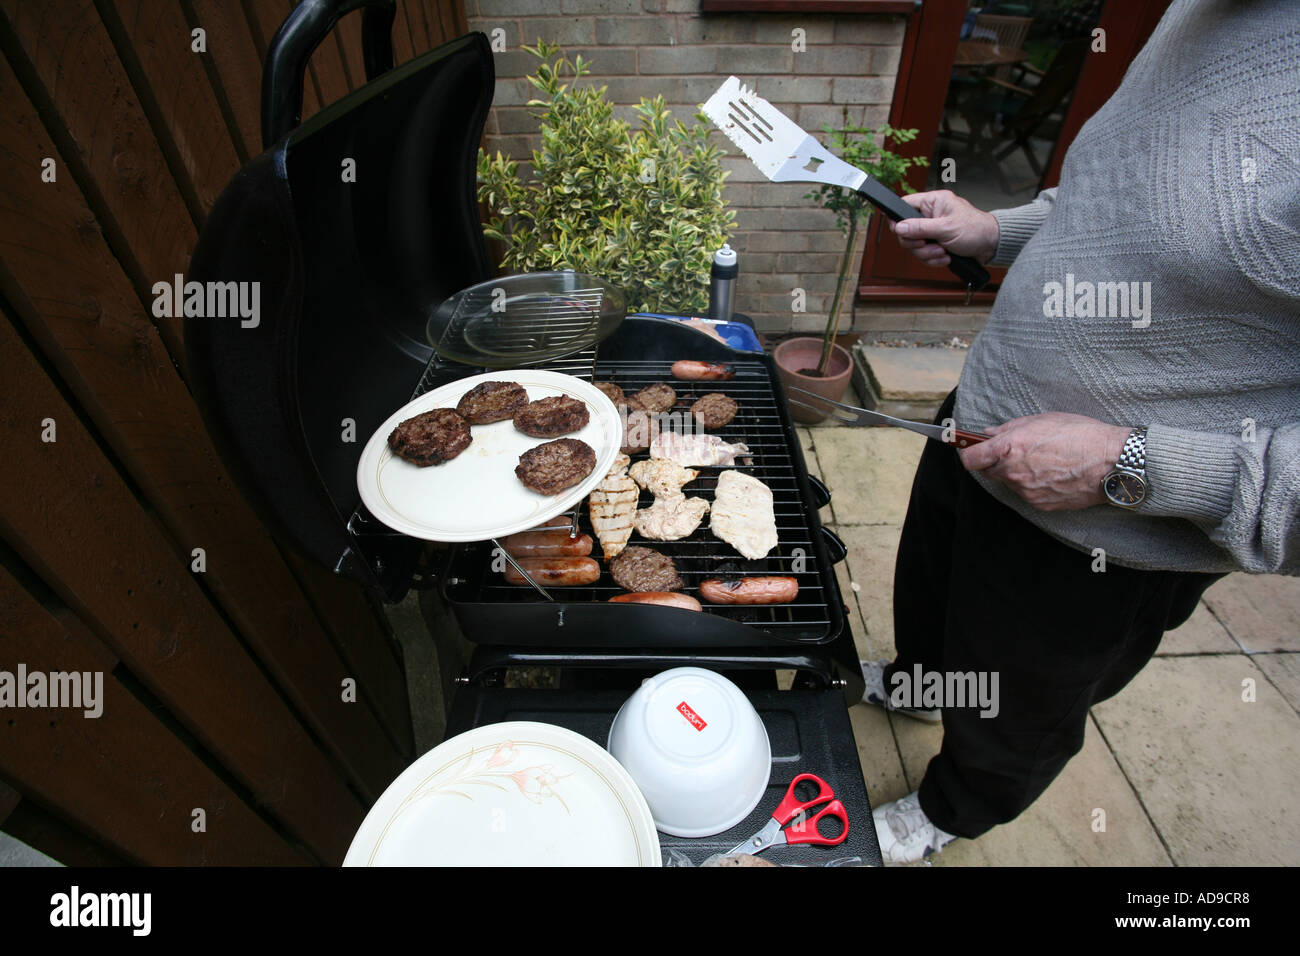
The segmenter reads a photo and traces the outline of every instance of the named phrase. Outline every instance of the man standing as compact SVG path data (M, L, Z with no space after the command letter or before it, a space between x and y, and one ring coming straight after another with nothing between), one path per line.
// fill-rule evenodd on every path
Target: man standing
M927 442L912 489L894 576L895 662L863 662L868 702L936 721L940 713L907 707L890 693L920 666L922 672L998 674L999 701L995 717L972 706L943 708L944 739L917 792L876 809L876 825L886 862L908 863L1015 818L1037 798L1082 746L1088 708L1120 691L1152 657L1164 632L1186 621L1206 587L1229 570L1300 575L1300 160L1300 7L1287 0L1182 0L1173 4L1109 101L1083 127L1064 160L1060 184L1023 207L984 213L946 191L904 197L925 216L894 225L899 241L927 263L946 265L949 252L1011 265L985 328L972 345L959 385L937 417L994 437L965 449Z

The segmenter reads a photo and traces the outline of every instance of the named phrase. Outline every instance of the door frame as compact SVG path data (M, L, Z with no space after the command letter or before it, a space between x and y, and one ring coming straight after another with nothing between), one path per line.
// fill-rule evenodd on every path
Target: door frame
M967 10L966 0L930 0L915 7L908 19L889 122L895 128L916 128L920 131L913 145L919 155L933 156L962 22ZM1172 0L1106 0L1097 26L1105 30L1106 52L1089 52L1056 143L1045 169L1044 188L1057 184L1065 152L1087 119L1116 91L1129 65L1149 37ZM857 303L912 302L966 302L966 288L945 271L925 266L897 245L882 216L873 216L868 227L857 292ZM1006 268L990 267L991 285L971 298L972 303L992 303ZM925 189L929 167L913 167L906 181L915 191Z

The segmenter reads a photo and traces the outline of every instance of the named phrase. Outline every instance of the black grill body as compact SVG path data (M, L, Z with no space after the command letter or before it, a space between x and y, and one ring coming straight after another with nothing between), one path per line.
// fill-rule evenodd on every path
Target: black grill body
M728 833L704 841L663 840L697 862L757 831L792 776L806 770L826 777L848 808L854 832L843 850L769 850L777 861L819 863L848 854L879 863L871 812L845 705L861 699L863 681L834 570L845 548L817 519L830 494L810 476L771 358L737 351L676 321L632 316L598 348L544 366L591 380L612 380L630 392L658 380L674 384L684 410L699 395L724 391L741 405L736 422L717 433L752 447L750 471L774 490L780 545L763 561L747 562L704 529L681 542L651 544L675 557L690 589L712 574L794 574L801 594L791 605L765 608L709 608L701 614L652 606L607 604L616 589L607 576L592 588L554 592L558 603L542 602L531 589L506 587L491 573L490 549L480 544L442 549L391 531L374 520L359 503L354 468L368 434L413 394L482 370L441 360L423 340L426 318L450 295L489 276L475 193L475 156L494 84L491 47L483 34L471 34L391 70L392 0L368 0L364 27L368 83L302 124L297 123L302 77L311 51L355 0L312 0L299 5L271 44L264 83L266 150L235 177L205 221L187 279L261 282L261 323L246 329L236 321L186 320L187 369L197 401L228 468L279 539L336 573L364 582L376 596L395 603L413 586L427 588L422 605L444 664L454 673L458 633L478 646L457 678L448 735L500 720L533 719L569 727L603 744L614 712L644 675L689 664L723 671L750 695L775 745L771 788L750 819ZM731 381L691 383L672 381L668 366L679 359L731 362L739 373ZM553 691L509 687L509 668L554 669L561 681ZM686 491L710 498L718 470L706 469ZM339 177L341 156L356 159L357 182L345 184ZM419 557L441 556L440 574L416 572ZM355 423L355 441L341 438L345 418ZM793 686L778 687L780 672L794 672Z
M266 521L314 560L397 599L404 591L419 542L387 535L359 544L347 519L359 502L354 472L367 437L410 396L432 353L424 332L430 311L461 288L488 277L491 270L481 230L475 188L476 154L495 79L487 37L476 32L384 73L290 131L240 171L220 196L201 232L186 278L196 281L247 281L260 283L261 315L256 327L244 327L237 319L187 318L184 328L191 384L208 427L244 492ZM342 159L356 161L355 182L342 178Z

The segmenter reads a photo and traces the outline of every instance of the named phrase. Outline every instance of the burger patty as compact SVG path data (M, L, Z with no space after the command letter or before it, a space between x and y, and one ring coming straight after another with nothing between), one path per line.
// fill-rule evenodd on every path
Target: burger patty
M579 430L587 425L590 419L590 413L585 403L568 395L543 398L526 405L513 416L515 429L531 437L551 438Z
M453 459L471 444L470 424L452 408L435 408L400 423L388 436L388 446L399 457L420 466L436 465Z
M620 387L613 383L609 382L594 382L593 385L608 397L616 406L626 404L626 397L624 392Z
M539 445L523 453L515 470L517 477L526 487L545 495L552 495L579 483L594 470L596 463L596 454L590 446L578 439L562 438Z
M738 410L738 404L727 395L720 393L712 393L702 397L692 404L691 409L692 414L705 429L717 429L725 426L733 420Z
M684 583L677 572L671 558L645 547L633 546L625 549L616 557L609 562L609 570L616 583L626 590L634 592L663 591L675 591L684 587Z
M529 401L524 387L514 382L487 381L479 384L465 394L458 403L456 411L472 424L487 424L512 418Z
M632 398L643 408L654 413L666 412L676 404L677 397L674 389L665 383L656 383L639 390Z
M650 414L642 409L635 409L629 408L623 416L624 435L620 451L625 454L630 455L647 450L654 437L652 418Z

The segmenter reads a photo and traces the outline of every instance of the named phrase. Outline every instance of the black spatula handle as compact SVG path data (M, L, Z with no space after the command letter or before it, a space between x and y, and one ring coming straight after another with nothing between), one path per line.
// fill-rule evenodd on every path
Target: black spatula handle
M920 213L891 190L869 176L857 191L893 221L921 217ZM949 269L965 283L970 292L980 291L990 280L990 274L974 259L949 253L950 258Z

